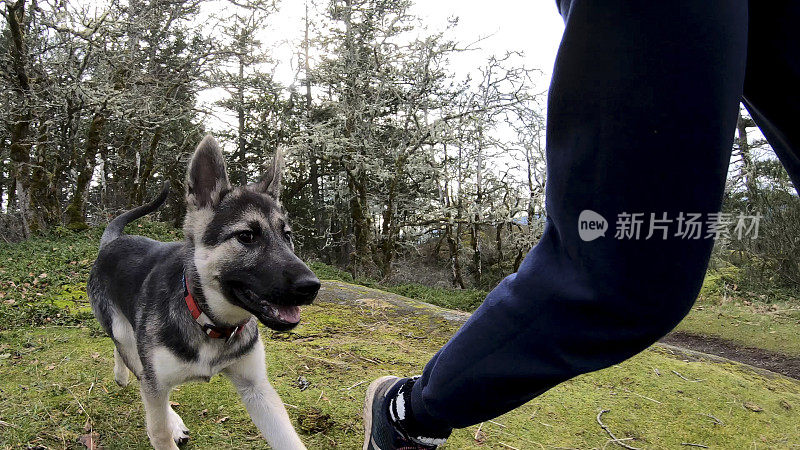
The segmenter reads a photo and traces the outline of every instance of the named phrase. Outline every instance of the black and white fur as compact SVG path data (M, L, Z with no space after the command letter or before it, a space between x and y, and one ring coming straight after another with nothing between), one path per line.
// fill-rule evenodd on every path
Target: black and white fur
M123 234L124 225L156 210L168 196L168 184L153 202L122 214L111 222L102 236L99 254L88 281L88 291L95 316L115 343L115 380L122 387L129 383L129 368L140 381L140 389L146 412L147 433L155 449L174 449L188 439L189 431L169 403L169 392L179 384L199 380L207 381L220 371L228 376L238 391L252 419L273 449L304 449L279 396L267 380L264 349L257 327L258 321L275 330L289 330L299 322L299 306L313 302L320 285L319 280L294 253L288 222L280 201L282 159L279 153L261 181L244 187L230 187L223 157L216 140L208 135L197 148L190 163L187 178L187 210L184 242L165 243L139 236ZM183 281L184 273L190 291L202 309L217 326L234 326L246 322L241 333L228 340L210 338L192 317L185 303Z

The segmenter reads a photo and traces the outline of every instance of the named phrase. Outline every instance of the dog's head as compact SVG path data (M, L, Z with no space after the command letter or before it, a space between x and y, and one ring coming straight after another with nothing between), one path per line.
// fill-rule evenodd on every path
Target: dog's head
M294 253L291 230L286 213L280 202L282 166L283 162L281 154L277 152L272 164L260 181L246 186L234 187L230 185L223 156L217 143L212 136L206 136L197 148L189 165L186 186L187 213L184 228L186 237L194 248L194 260L204 296L213 316L229 324L240 323L252 314L266 326L279 331L291 329L300 322L300 306L309 304L314 300L321 282L314 274Z

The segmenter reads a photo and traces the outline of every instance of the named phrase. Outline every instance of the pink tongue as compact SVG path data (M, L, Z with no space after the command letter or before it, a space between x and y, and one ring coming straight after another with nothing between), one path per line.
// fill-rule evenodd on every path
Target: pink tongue
M300 321L300 308L297 306L276 306L277 317L281 320L291 323L295 323Z

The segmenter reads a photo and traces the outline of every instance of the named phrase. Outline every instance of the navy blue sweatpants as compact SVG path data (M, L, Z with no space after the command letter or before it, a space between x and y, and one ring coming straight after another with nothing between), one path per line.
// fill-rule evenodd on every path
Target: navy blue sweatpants
M700 289L713 244L704 225L701 239L679 235L679 214L700 213L704 222L720 209L735 129L739 102L743 101L798 186L800 180L800 2L794 0L682 0L660 1L606 0L561 0L559 5L566 27L557 57L549 95L547 126L547 222L541 241L530 251L518 271L501 282L457 334L431 359L412 391L412 411L417 423L434 431L468 426L505 413L569 378L616 364L640 352L670 331L688 313ZM592 210L608 220L608 233L587 242L577 232L582 210ZM638 240L631 232L615 238L618 219L637 212L644 221ZM650 215L671 220L666 238L661 227L648 240Z

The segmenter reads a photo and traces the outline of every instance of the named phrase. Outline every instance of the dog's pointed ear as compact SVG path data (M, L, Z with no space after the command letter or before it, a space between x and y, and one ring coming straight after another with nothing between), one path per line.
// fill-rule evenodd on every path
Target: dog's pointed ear
M258 192L272 196L276 200L280 200L280 196L282 189L282 179L284 164L283 154L280 148L276 148L272 164L260 180L253 185L253 188Z
M196 149L189 165L186 184L187 188L186 195L187 206L197 209L215 206L219 201L223 193L231 188L227 174L224 158L218 143L211 135L206 135Z

